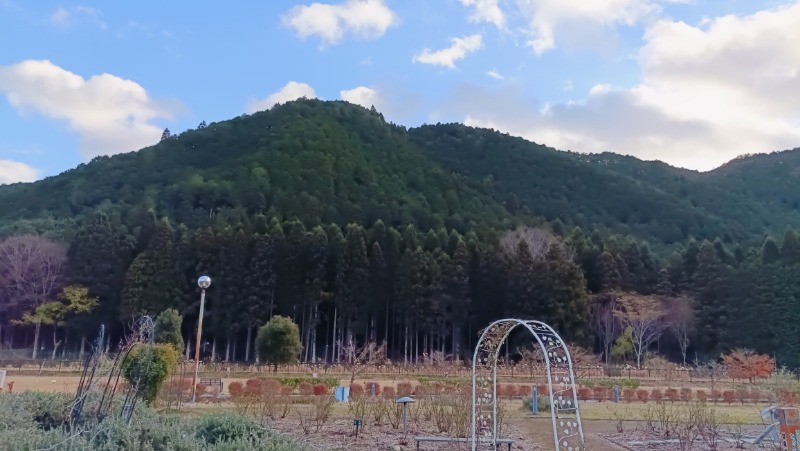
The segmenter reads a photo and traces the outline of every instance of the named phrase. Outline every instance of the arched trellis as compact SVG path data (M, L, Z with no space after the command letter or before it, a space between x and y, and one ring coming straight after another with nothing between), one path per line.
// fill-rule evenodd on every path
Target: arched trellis
M549 390L551 416L554 438L555 450L574 451L584 450L584 441L571 358L567 346L558 334L548 325L540 321L513 319L503 319L494 322L484 330L476 346L473 358L472 429L472 450L476 451L479 444L489 444L496 450L497 428L497 361L500 350L511 332L518 327L524 327L531 333L542 352Z

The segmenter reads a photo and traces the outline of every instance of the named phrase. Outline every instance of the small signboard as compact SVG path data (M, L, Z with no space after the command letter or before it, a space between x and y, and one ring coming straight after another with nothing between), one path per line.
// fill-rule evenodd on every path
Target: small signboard
M796 408L777 408L775 411L775 417L778 421L782 448L785 451L800 451L800 417Z

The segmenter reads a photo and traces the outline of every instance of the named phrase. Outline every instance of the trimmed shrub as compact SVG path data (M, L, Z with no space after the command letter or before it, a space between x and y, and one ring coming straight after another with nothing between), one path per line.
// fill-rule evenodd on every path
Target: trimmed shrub
M307 382L303 382L299 385L298 390L299 388L299 393L304 396L308 396L313 395L314 391L313 390L314 386L311 383Z
M653 401L660 401L662 400L664 395L660 389L653 389L650 396Z
M697 400L700 401L707 401L708 396L706 391L701 389L702 390L697 390L695 395Z
M583 401L587 400L591 398L591 389L590 389L586 387L581 387L577 389L577 393L578 399Z
M648 403L649 393L647 390L643 389L639 389L637 390L636 391L636 398L640 401L644 403Z
M324 396L328 394L328 386L324 384L315 384L312 389L313 391L313 395L316 396Z
M723 391L722 396L723 401L729 404L730 404L735 401L736 396L734 391L732 390L727 390Z
M349 396L352 397L359 397L364 396L364 389L362 385L358 384L351 384L349 387L350 391L349 392Z
M404 396L408 396L413 394L413 388L411 383L409 382L402 382L397 384L397 395L401 397Z
M692 392L691 388L681 388L680 393L680 399L684 401L691 401L692 399Z
M665 394L666 399L672 402L679 400L679 391L675 388L670 388L666 389Z
M396 397L396 393L395 388L390 386L387 386L383 388L383 390L382 395L387 398L392 398Z
M636 398L636 390L631 388L626 388L622 390L622 395L623 399L627 402L631 402L635 400Z
M608 393L609 395L609 390L606 388L601 386L597 386L592 389L594 399L601 402L609 398Z

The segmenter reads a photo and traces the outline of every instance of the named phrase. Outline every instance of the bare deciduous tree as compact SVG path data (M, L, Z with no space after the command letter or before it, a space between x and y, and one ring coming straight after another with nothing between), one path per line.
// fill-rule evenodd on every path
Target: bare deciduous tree
M616 293L603 293L593 297L591 306L592 314L592 323L596 333L602 344L604 361L608 364L611 347L620 332L620 320L615 313L618 307L618 299Z
M47 302L52 295L57 291L61 282L62 267L66 259L66 249L61 245L38 235L21 235L7 238L0 243L0 283L4 288L6 294L5 305L0 304L0 309L14 316L23 310L34 310L41 305ZM34 346L32 357L36 359L41 323L37 323L35 327Z
M667 313L668 328L678 342L683 358L683 364L686 365L687 361L687 352L694 324L694 312L691 299L686 297L670 297L663 300Z
M361 374L368 366L380 364L386 360L386 343L379 345L374 342L369 342L360 347L352 339L345 345L341 341L337 343L341 353L341 357L343 364L350 376L350 383L352 384L357 376Z
M520 242L523 241L527 244L533 260L536 261L542 259L547 253L552 245L557 242L557 238L549 232L543 229L524 226L520 226L512 231L508 231L502 236L499 243L503 253L507 256L513 256L517 251Z
M637 368L641 368L641 359L647 349L660 335L667 326L665 319L665 311L660 303L656 299L636 294L628 293L620 296L621 309L615 313L625 327L631 329L634 352L637 360Z

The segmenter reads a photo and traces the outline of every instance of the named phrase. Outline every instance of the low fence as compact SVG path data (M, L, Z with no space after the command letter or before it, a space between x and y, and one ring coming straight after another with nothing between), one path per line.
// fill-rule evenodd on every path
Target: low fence
M643 383L664 381L698 383L709 382L743 382L719 373L714 373L703 368L686 368L686 367L638 369L626 366L581 365L573 367L577 379L604 379L637 380ZM360 379L382 379L394 380L430 377L443 378L471 378L471 367L464 364L451 363L438 365L412 364L400 364L372 365L359 368L357 372ZM0 359L0 367L14 372L32 374L57 373L79 373L82 369L84 361L72 360ZM233 362L201 362L199 371L205 375L218 375L228 377L246 377L250 375L276 373L274 367L268 364ZM340 364L294 364L277 366L277 374L286 375L350 378L351 367ZM528 366L520 364L514 365L497 365L497 377L509 380L546 380L546 369L542 366Z

